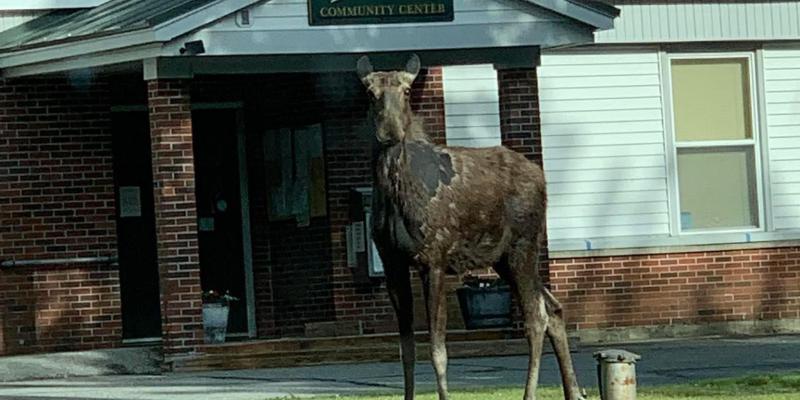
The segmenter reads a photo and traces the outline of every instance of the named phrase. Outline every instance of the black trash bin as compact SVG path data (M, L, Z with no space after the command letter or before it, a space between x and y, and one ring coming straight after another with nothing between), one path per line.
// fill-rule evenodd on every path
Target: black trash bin
M481 287L479 286L464 286L456 290L462 315L467 329L493 328L506 327L511 326L511 297L509 285L504 284L495 284Z

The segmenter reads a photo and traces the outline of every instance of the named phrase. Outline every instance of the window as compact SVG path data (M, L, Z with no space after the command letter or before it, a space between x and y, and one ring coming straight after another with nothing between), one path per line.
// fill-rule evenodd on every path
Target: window
M672 121L676 179L673 200L677 202L680 232L685 233L727 230L756 230L762 225L760 197L759 157L753 95L752 56L747 53L722 57L698 56L670 56L669 61L672 108Z

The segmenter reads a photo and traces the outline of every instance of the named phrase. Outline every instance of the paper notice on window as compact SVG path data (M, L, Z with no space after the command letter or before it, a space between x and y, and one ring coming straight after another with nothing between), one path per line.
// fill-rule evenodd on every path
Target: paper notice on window
M119 190L119 204L120 216L121 218L136 217L141 217L142 213L140 187L136 186L122 186Z

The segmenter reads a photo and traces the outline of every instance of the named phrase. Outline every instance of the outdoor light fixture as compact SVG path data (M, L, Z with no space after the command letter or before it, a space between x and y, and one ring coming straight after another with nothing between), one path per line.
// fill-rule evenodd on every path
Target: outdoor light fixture
M195 41L186 42L184 45L179 51L181 55L196 55L205 53L205 49L204 44L202 40Z

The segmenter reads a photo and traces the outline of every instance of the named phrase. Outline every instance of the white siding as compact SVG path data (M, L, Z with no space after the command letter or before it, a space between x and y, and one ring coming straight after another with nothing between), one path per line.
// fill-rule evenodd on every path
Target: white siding
M558 241L589 240L619 236L669 235L669 218L663 118L659 62L657 51L603 54L545 53L538 71L544 167L549 192L547 229L551 247L559 248Z
M773 222L775 230L800 228L800 50L764 50L764 70L769 151L769 176L772 205Z
M454 66L443 67L443 80L445 107L446 141L448 145L456 146L479 147L497 146L501 144L499 108L499 91L496 71L492 64L486 65Z
M34 19L41 15L42 15L46 12L40 11L0 11L0 32L17 26Z
M781 39L800 39L800 1L729 1L710 0L700 1L653 2L649 0L618 0L613 2L621 11L620 17L616 20L614 29L595 33L597 42L602 43L698 41L716 40L758 40Z
M206 27L166 48L166 54L174 54L175 46L179 46L187 40L204 40L207 55L248 54L299 54L325 52L357 52L406 50L410 48L423 49L454 49L461 48L522 46L542 44L552 46L591 42L592 32L588 27L580 27L568 18L541 8L499 0L454 0L454 21L419 24L407 23L372 25L309 26L308 0L269 0L250 8L251 25L242 27L237 22L238 16L232 15Z

